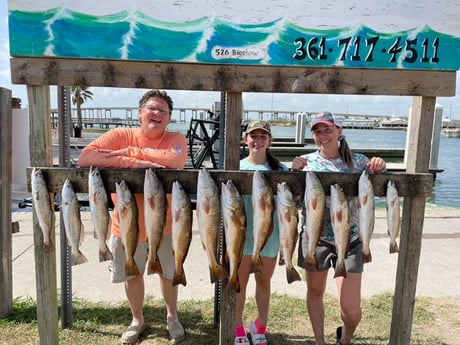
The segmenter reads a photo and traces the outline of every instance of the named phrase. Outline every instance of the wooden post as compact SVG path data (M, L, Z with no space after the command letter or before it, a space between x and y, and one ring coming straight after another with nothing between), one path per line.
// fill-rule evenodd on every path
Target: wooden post
M417 280L421 246L426 198L422 196L404 197L399 251L396 278L390 338L390 345L410 344L411 332L415 302ZM431 141L436 97L414 97L410 124L408 132L406 172L411 173L425 173L429 171Z
M0 290L3 296L0 300L0 318L5 317L12 313L12 302L13 298L12 283L12 233L11 210L12 151L12 106L11 91L0 87L0 233Z
M241 119L243 109L242 102L242 93L234 92L228 92L226 96L225 129L221 129L221 134L225 135L225 145L224 170L239 170ZM222 280L222 287L220 309L220 334L219 345L233 345L234 341L234 317L236 294L228 289L228 279Z
M33 214L34 248L35 254L36 289L37 299L37 313L39 336L41 345L54 345L58 344L58 324L56 262L54 222L54 216L51 237L53 251L47 251L43 250L43 237L34 209ZM52 136L50 116L51 112L50 107L50 95L49 86L28 86L27 87L29 105L30 151L30 158L31 166L53 166Z

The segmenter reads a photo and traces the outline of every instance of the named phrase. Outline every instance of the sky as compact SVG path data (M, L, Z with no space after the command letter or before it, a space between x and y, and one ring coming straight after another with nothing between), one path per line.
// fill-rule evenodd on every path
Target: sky
M344 95L309 95L287 94L243 93L243 106L245 110L268 110L306 112L318 112L326 110L343 114L360 114L383 115L408 116L412 102L412 97L392 96L366 96ZM7 6L6 1L0 1L0 87L12 90L12 96L22 99L22 109L27 107L27 94L25 85L13 85L11 81L7 14ZM83 107L137 107L139 99L146 90L142 89L131 89L90 87L94 99L86 101ZM173 99L176 108L202 108L211 109L214 102L220 101L220 92L188 91L167 90ZM445 116L454 119L460 119L460 77L457 71L456 97L437 97L437 104L442 107ZM50 86L52 108L57 108L57 90L56 86Z

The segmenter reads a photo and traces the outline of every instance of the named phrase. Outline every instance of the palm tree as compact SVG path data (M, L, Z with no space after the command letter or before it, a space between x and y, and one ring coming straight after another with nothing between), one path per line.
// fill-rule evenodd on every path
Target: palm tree
M70 88L71 92L71 96L72 104L76 105L77 107L77 126L79 126L79 128L82 128L82 122L81 105L87 100L92 98L93 93L89 90L87 86L71 86Z

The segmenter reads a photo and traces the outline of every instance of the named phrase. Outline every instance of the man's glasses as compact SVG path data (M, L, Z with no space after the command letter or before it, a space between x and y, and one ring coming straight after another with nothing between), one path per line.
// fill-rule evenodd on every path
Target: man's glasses
M169 110L162 109L154 107L148 106L150 107L144 107L148 112L155 113L165 114L169 114Z

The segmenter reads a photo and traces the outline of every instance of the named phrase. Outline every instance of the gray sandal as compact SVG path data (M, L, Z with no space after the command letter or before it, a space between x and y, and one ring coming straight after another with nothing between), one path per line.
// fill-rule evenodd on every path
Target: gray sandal
M145 328L145 324L141 325L130 325L127 329L122 335L122 344L133 344L137 343L140 335L144 332Z

